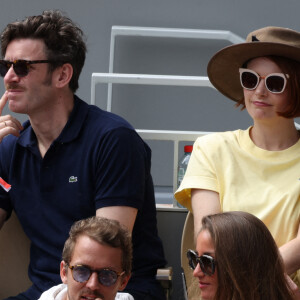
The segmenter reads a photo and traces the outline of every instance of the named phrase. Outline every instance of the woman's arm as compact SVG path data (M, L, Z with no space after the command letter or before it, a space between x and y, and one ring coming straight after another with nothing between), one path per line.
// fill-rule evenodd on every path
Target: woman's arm
M219 195L218 193L213 191L201 189L192 189L191 194L191 199L192 209L194 217L194 232L195 238L201 228L201 222L203 217L210 214L220 213L221 212L221 208L220 204Z
M280 247L279 249L282 256L287 274L291 274L300 269L300 224L299 224L297 237Z

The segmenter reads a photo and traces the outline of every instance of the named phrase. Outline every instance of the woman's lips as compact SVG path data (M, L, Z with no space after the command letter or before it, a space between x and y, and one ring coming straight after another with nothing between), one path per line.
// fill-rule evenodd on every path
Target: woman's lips
M199 282L199 285L200 289L203 289L208 287L209 286L211 285L208 283L203 282Z
M268 107L271 106L271 105L265 102L259 101L252 101L252 103L256 106L264 107Z

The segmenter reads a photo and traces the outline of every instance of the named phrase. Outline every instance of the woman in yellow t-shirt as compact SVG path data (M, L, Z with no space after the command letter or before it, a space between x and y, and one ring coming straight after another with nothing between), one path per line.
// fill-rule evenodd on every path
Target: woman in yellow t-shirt
M277 27L265 27L249 33L245 43L237 44L224 48L214 55L208 65L208 76L213 85L223 94L237 103L242 109L246 108L253 121L253 125L247 129L208 135L197 139L194 145L192 155L184 178L174 197L193 212L194 218L195 235L200 231L202 216L225 211L244 211L254 214L265 223L275 240L282 256L286 271L300 287L300 232L299 228L300 212L300 145L299 134L293 119L300 116L300 33L290 29Z

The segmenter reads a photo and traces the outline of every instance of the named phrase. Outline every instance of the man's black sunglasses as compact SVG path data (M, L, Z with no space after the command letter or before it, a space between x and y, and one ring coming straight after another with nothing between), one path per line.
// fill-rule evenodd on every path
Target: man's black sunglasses
M98 279L99 283L105 286L111 286L115 284L119 276L122 276L125 272L125 271L118 273L115 271L108 268L98 269L100 270L95 270L83 265L76 265L72 266L70 265L66 265L71 269L72 273L73 279L78 282L82 283L88 281L92 274L92 273L96 272L97 274Z
M199 257L196 252L192 250L188 250L187 252L187 256L189 263L189 265L194 271L198 264L199 264L202 271L205 275L211 276L214 274L215 270L216 262L213 257L209 255L205 255L205 254Z
M26 60L13 60L15 61L0 60L0 74L3 78L5 76L9 69L13 66L13 69L16 75L20 77L24 77L28 75L30 68L30 66L33 64L46 63L51 63L54 61L48 60L36 60L32 61Z

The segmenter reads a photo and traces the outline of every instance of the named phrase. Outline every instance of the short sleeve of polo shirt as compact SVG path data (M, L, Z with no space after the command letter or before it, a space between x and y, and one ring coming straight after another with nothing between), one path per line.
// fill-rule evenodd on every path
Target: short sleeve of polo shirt
M11 160L11 156L13 151L15 137L13 136L6 136L0 144L0 177L9 184L9 165ZM4 209L8 214L8 218L9 217L13 209L9 194L9 192L5 191L1 186L0 189L0 208Z
M103 136L99 150L96 172L96 193L95 197L96 209L111 206L127 206L139 209L143 206L147 168L150 168L147 157L147 153L144 142L133 129L121 127L111 130Z

